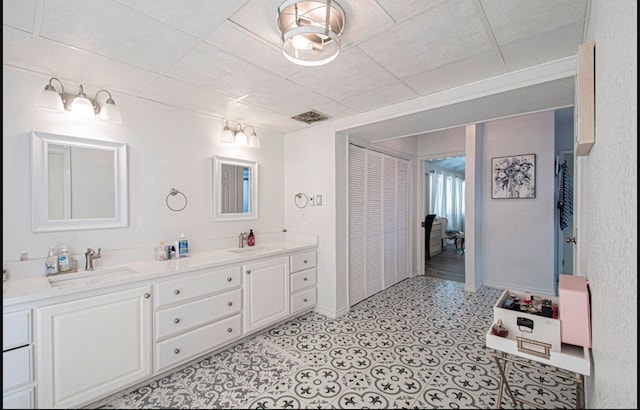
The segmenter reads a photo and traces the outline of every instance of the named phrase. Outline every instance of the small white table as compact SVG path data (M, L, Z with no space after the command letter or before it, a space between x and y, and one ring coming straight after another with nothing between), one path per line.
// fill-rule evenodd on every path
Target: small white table
M496 406L500 408L504 387L516 406L518 402L528 405L534 408L541 408L534 403L515 397L511 390L506 376L508 365L512 363L528 367L532 367L528 359L560 369L560 371L536 367L537 370L556 375L576 382L576 408L584 409L584 376L590 376L591 362L589 348L565 344L562 344L560 352L550 352L549 358L522 352L518 347L519 343L514 336L502 337L496 336L491 333L490 327L486 335L486 346L499 352L494 356L500 372L500 381ZM527 360L517 359L522 358Z

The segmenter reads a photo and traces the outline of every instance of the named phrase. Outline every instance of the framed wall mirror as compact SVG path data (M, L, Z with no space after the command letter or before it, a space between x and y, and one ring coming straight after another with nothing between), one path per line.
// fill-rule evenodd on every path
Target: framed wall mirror
M128 226L127 147L125 143L98 140L32 131L31 138L31 166L32 232L39 232L110 228L124 227Z
M214 221L246 220L257 219L258 213L258 162L250 161L214 156L213 161L213 195Z

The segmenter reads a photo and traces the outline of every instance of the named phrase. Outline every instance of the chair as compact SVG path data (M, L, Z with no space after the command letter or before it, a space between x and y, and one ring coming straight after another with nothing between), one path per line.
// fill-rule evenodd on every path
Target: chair
M425 233L425 247L427 258L429 259L431 258L430 253L430 239L432 227L434 220L436 216L435 214L428 214L425 219L424 223Z

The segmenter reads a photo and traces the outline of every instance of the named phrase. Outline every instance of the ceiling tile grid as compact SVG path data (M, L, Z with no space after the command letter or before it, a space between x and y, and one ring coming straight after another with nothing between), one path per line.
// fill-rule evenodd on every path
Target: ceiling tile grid
M285 133L314 126L288 118L312 109L328 115L331 121L532 66L574 55L582 39L588 0L338 0L346 13L346 24L342 40L343 48L338 58L329 64L317 67L300 67L285 59L280 52L280 35L276 27L277 9L282 0L48 0L4 0L3 5L3 63L91 87L108 87L110 91L143 98L228 120L259 124L272 131Z

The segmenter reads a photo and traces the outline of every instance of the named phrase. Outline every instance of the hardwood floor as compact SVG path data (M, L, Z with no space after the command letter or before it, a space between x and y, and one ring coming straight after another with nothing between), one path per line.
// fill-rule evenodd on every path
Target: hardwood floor
M437 278L464 283L465 279L465 270L464 263L465 253L461 251L459 243L457 250L453 243L445 243L445 245L442 252L425 261L425 275Z

